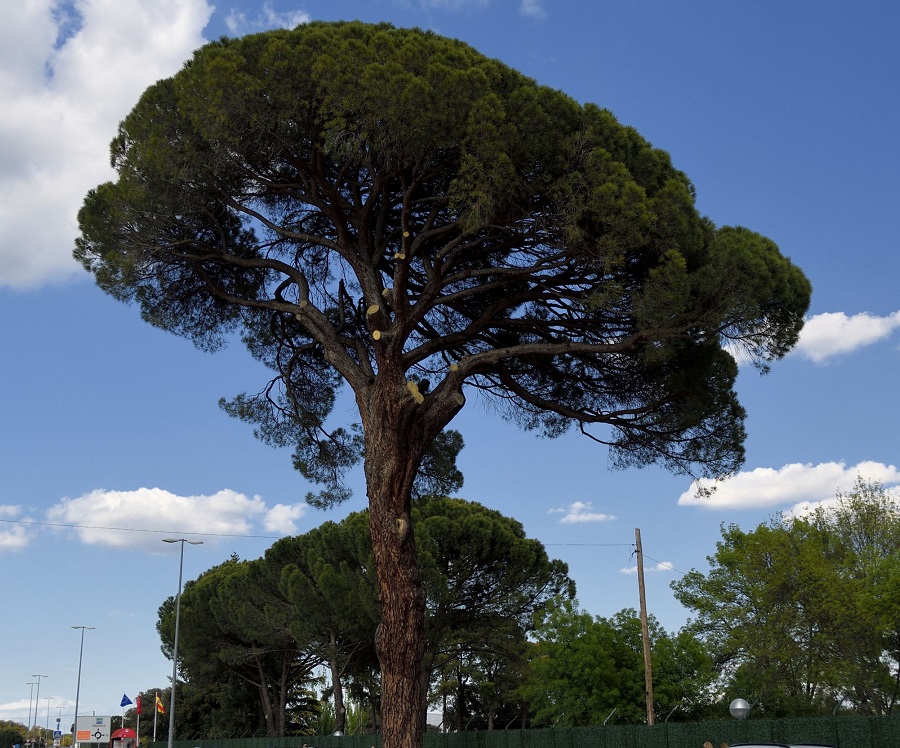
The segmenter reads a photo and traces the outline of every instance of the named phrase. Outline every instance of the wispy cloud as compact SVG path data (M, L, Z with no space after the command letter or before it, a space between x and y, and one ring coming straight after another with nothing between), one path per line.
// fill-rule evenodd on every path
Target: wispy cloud
M615 520L615 516L593 511L592 502L585 502L577 501L564 508L558 508L549 510L550 513L561 513L564 515L560 520L561 523L574 523L599 522Z
M541 19L546 18L547 14L542 0L522 0L520 7L520 13L524 16L536 19Z
M311 19L310 15L303 11L276 12L271 2L265 2L257 14L249 15L245 12L232 9L226 17L225 22L230 33L235 36L277 28L286 28L290 29L302 24L309 23Z
M431 9L458 11L473 7L484 8L490 6L490 0L419 0L420 7Z
M887 486L900 484L900 471L896 466L875 462L865 461L849 467L844 462L828 462L815 465L795 463L786 465L778 469L762 468L741 472L720 481L696 483L677 500L680 506L696 506L710 510L780 507L825 501L833 497L837 491L848 492L859 478L880 482Z
M491 0L419 0L419 5L424 8L439 10L456 11L462 11L471 8L486 8L491 5ZM547 15L544 5L544 0L521 0L519 8L520 15L537 19L543 19Z
M900 326L900 310L889 315L882 317L863 312L850 316L842 312L824 313L812 316L806 321L794 352L818 363L822 363L830 358L871 345L887 338Z
M673 564L667 561L658 562L654 565L649 567L645 566L644 569L645 573L664 572L671 572L675 571ZM629 567L622 567L619 571L624 574L636 574L638 570L636 565Z

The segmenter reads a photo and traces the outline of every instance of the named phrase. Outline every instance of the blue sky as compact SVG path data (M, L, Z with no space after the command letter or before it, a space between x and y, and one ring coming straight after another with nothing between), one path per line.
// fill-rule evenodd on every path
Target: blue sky
M601 104L667 152L696 185L699 209L721 225L745 225L772 238L808 274L814 289L810 316L797 350L765 376L742 370L737 388L749 415L746 465L701 501L688 480L658 470L610 471L605 449L573 435L549 442L518 431L473 399L453 425L465 435L463 495L513 516L570 566L582 607L604 617L639 604L632 543L641 528L649 609L669 631L684 625L688 614L673 599L668 583L693 568L705 570L724 522L752 529L778 511L794 512L850 489L858 475L896 490L900 483L896 435L900 404L896 383L900 348L900 247L895 224L900 214L900 47L896 42L900 7L891 2L850 3L827 0L721 0L605 2L570 0L334 0L208 3L203 0L34 0L7 8L0 34L0 583L6 603L0 626L0 719L35 721L72 723L81 633L69 627L86 625L80 712L119 715L121 695L167 684L172 665L161 655L155 625L158 606L177 589L178 549L160 539L189 534L205 542L185 550L186 580L236 554L256 558L276 539L365 507L361 480L351 502L325 514L302 504L309 487L291 467L289 453L265 447L215 405L219 397L258 389L268 376L239 346L211 356L141 322L136 311L104 296L71 258L77 211L87 190L110 177L106 145L146 85L176 72L194 48L211 39L315 20L357 19L423 27L461 40L580 101ZM350 402L337 415L354 419Z

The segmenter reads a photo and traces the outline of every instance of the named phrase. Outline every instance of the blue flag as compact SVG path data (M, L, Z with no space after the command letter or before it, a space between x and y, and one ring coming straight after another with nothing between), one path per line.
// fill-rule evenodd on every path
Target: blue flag
M120 705L122 707L124 707L133 703L129 698L127 695L123 694L123 696Z

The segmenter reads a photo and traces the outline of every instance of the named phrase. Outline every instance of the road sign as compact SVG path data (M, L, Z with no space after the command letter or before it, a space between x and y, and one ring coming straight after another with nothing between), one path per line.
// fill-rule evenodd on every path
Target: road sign
M79 716L76 722L76 743L109 743L110 739L110 729L111 717L107 716Z

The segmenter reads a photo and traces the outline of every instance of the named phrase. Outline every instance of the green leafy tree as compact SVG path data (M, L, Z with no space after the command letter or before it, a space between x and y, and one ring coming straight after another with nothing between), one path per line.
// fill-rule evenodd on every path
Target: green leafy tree
M334 724L332 729L347 733L347 707L344 702L345 678L356 678L369 685L377 665L374 644L379 615L367 517L356 512L340 523L328 522L302 535L277 541L265 554L266 562L282 569L281 588L285 598L292 607L294 620L291 630L310 641L330 669Z
M479 675L504 672L500 662L521 662L521 650L534 613L555 596L575 594L564 563L549 559L541 542L526 537L521 523L475 502L433 496L419 499L413 506L412 518L426 594L426 642L421 673L423 686L426 690L434 677L465 662L469 672L476 673L472 689L488 692ZM284 562L282 581L286 596L296 608L296 617L311 626L332 669L336 729L343 729L340 692L345 673L356 682L354 690L368 694L373 682L372 642L379 619L367 512L356 512L339 523L328 522L302 536L278 541L265 555L266 560Z
M672 585L676 596L695 616L690 626L713 650L731 693L760 700L758 710L771 716L791 716L832 712L836 705L848 705L866 714L887 714L896 696L898 619L900 605L889 591L896 589L900 535L900 514L896 500L888 495L880 484L860 481L849 495L838 494L836 501L802 517L777 516L748 533L735 526L724 527L707 575L694 570Z
M829 558L832 570L839 576L840 597L833 600L834 639L842 665L841 700L863 714L890 715L900 690L900 550L900 497L887 491L881 482L864 480L861 476L849 493L838 492L833 506L819 507L808 521L831 540Z
M723 527L715 556L709 558L711 570L708 576L694 570L672 585L678 600L696 615L690 627L707 641L726 677L732 672L751 699L762 701L757 710L776 716L807 713L824 699L829 699L837 678L838 659L832 649L828 629L819 625L827 619L832 600L841 595L837 578L824 555L823 538L803 523L792 528L779 516L748 534L736 526Z
M577 607L577 600L565 600L548 607L539 617L530 658L530 673L521 693L531 706L533 724L540 726L581 726L602 724L614 714L617 722L643 723L646 718L643 642L640 619L635 610L622 610L611 618L594 617ZM700 642L683 633L670 637L651 615L648 622L656 704L659 711L681 707L683 716L696 715L710 699L710 687L716 675L711 662Z
M436 669L437 678L432 687L432 703L440 706L444 727L461 732L466 729L491 730L498 726L502 728L516 722L524 727L526 706L522 700L520 690L526 672L528 643L519 627L511 622L501 628L490 632L490 645L480 650L471 646L456 647L450 642Z
M324 505L347 497L343 471L364 458L371 534L382 610L377 646L381 665L385 746L419 746L423 737L426 696L420 673L425 641L425 598L410 519L413 482L429 448L465 404L464 388L479 391L524 426L554 437L574 427L609 445L618 466L660 463L675 470L714 474L735 470L743 458L744 413L733 390L737 365L722 343L737 345L762 367L784 355L796 341L809 300L809 283L769 240L743 228L718 228L695 210L693 186L668 157L596 105L584 105L454 41L423 31L357 23L314 23L206 45L174 76L151 86L121 125L111 151L118 179L89 192L82 211L75 255L108 294L140 305L144 319L213 350L238 330L252 353L275 372L269 385L227 403L227 411L254 424L260 437L271 444L293 446L296 468L324 489L309 499ZM360 429L332 426L328 420L341 384L349 385L359 411Z
M182 595L179 664L188 681L199 687L231 678L244 681L252 688L253 700L262 716L261 729L264 734L271 737L302 732L302 724L292 717L298 702L305 707L305 686L313 677L313 670L321 661L320 654L309 647L307 639L297 638L294 612L279 590L281 568L259 559L247 562L232 559L200 575L197 580L186 583ZM170 657L174 631L174 606L170 598L160 609L157 627L163 641L163 650ZM229 692L239 694L244 690L233 685Z
M27 729L24 725L10 720L2 720L0 723L0 746L7 748L17 744L21 745L25 743Z
M594 620L590 614L578 609L577 599L554 604L540 615L534 636L536 641L530 656L531 676L523 688L523 695L530 704L532 712L532 722L537 726L579 726L603 723L613 709L619 710L623 705L618 685L619 673L611 644L612 633L608 626Z
M521 523L483 505L457 498L431 497L413 504L413 520L426 594L426 640L422 668L423 688L427 688L435 677L447 681L439 672L446 669L458 672L461 667L474 674L475 688L486 693L491 688L481 684L481 675L501 672L500 661L515 665L521 661L521 651L527 633L531 630L533 615L558 596L572 597L576 592L565 563L549 559L541 541L527 538ZM464 700L457 707L461 719L465 710ZM490 716L494 710L487 708L482 713Z

